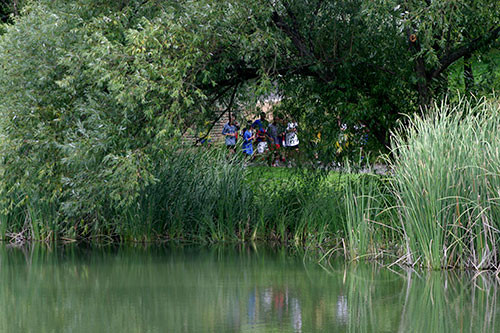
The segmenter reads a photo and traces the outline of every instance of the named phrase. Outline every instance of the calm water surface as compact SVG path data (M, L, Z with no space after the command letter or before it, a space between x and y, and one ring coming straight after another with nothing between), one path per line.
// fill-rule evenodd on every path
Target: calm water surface
M371 264L344 265L340 260L327 269L282 250L227 248L151 247L145 248L93 248L69 247L50 249L42 247L4 248L0 249L0 332L303 332L495 332L500 330L497 320L498 281L486 274L478 276L454 273L413 273L398 269L392 270Z

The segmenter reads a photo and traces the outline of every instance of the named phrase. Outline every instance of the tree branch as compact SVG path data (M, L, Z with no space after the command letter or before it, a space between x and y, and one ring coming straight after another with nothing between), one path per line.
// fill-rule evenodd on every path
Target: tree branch
M231 87L239 83L250 80L259 78L259 71L257 68L241 67L235 69L230 78L224 80L218 81L214 88L212 85L199 85L196 87L203 90L208 89L213 89L219 91L223 87ZM287 67L279 68L273 71L271 74L280 75L300 75L314 77L319 79L320 75L315 71L310 69L313 64L303 64L305 65Z
M305 56L311 59L316 59L312 52L307 46L302 37L296 28L292 27L286 23L282 17L275 11L272 15L272 19L276 26L286 34L290 38L292 42L299 52L301 56ZM286 11L291 15L289 10ZM292 19L293 21L293 16Z
M194 145L196 145L200 142L208 137L210 133L213 128L223 116L224 115L228 112L230 113L235 97L239 84L238 82L234 87L230 100L227 107L212 123L210 127L207 131L205 135L199 138L195 141Z
M299 53L299 56L303 57L316 64L324 64L325 60L316 55L314 51L314 46L311 40L306 41L299 31L299 25L295 15L288 4L284 3L286 11L293 25L291 27L275 10L272 14L272 20L276 27L288 36ZM314 76L320 79L326 83L332 82L337 78L334 72L330 70L324 71L326 70L317 69ZM326 60L329 62L336 62L329 59Z
M13 0L13 12L15 16L19 16L18 4L18 0Z
M452 64L459 59L465 56L469 56L475 51L495 41L500 35L500 26L490 29L487 33L482 36L476 38L471 41L467 44L460 47L448 53L440 60L440 64L439 68L435 69L430 75L431 78L435 78L437 77Z

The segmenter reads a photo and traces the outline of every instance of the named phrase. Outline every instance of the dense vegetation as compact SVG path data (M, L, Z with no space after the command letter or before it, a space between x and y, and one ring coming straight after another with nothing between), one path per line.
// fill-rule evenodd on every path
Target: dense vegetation
M61 216L63 212L54 208L54 204L40 197L24 197L24 202L2 216L2 237L18 241L33 240L51 240L55 238L66 240L100 240L145 241L173 240L204 242L264 240L295 245L333 243L342 231L342 213L341 198L347 175L300 168L265 172L266 168L247 168L238 157L228 159L225 149L204 150L183 148L167 154L169 159L158 165L158 179L143 189L131 204L117 207L105 206L105 197L98 207L95 198L87 204L94 206L93 217L76 220Z
M500 82L499 59L500 3L482 0L467 2L419 1L289 1L239 0L217 1L158 1L45 0L5 2L2 13L7 13L0 42L0 187L0 233L13 239L93 239L136 240L175 239L216 241L223 240L271 239L283 242L333 244L344 237L347 241L345 252L352 258L379 253L377 241L388 241L411 264L419 261L432 268L454 265L482 268L496 265L496 228L483 227L485 238L470 237L470 230L479 220L498 221L494 189L498 167L494 148L498 130L489 136L460 137L460 141L447 141L446 130L479 131L479 127L494 129L498 108L484 105L464 107L462 118L454 118L449 111L441 120L445 130L434 134L444 146L435 152L446 156L464 151L459 170L468 170L450 183L444 182L430 200L427 221L440 221L434 235L416 228L406 228L406 223L418 220L416 196L425 201L427 189L412 189L404 181L422 169L417 147L434 153L433 140L421 143L418 138L435 125L424 117L416 122L426 128L410 125L390 142L390 133L405 114L412 116L447 94L453 104L470 94L492 97ZM376 150L392 147L396 174L393 180L353 176L332 182L323 170L299 170L277 182L251 175L238 158L228 160L224 153L182 147L181 138L190 128L208 126L223 112L239 112L254 107L258 99L273 94L283 98L277 109L301 124L301 145L327 163L338 157L333 143L338 139L340 121L351 129L363 123L370 132L369 148ZM454 214L458 214L460 235L453 234L455 224L443 225ZM485 201L471 206L475 199L459 191L480 195ZM459 201L453 214L449 197ZM393 210L401 216L401 223L394 223ZM411 232L427 237L418 242ZM374 220L386 228L372 229ZM381 197L372 194L383 188ZM448 121L458 124L448 129ZM487 175L474 173L487 169ZM469 254L475 259L464 262ZM409 146L409 153L399 148Z
M493 103L484 102L473 107L466 101L452 106L445 104L435 108L430 114L424 117L417 116L394 132L392 143L393 159L390 163L393 171L386 185L373 187L371 180L354 187L354 193L345 198L356 214L347 214L349 228L350 252L360 256L378 256L385 244L394 244L400 253L399 260L410 265L419 265L435 269L454 267L478 269L498 269L500 263L498 246L500 239L500 154L498 145L500 141L500 105L497 101Z
M249 241L263 240L325 249L324 258L338 251L350 259L396 257L398 263L437 269L454 267L478 269L490 269L499 267L498 247L500 224L499 182L500 178L500 155L498 149L500 130L500 108L498 103L483 102L472 105L468 102L441 105L424 117L415 116L395 131L393 137L393 158L389 161L392 172L385 176L331 172L323 169L247 167L237 156L228 158L226 150L180 149L165 152L169 158L158 165L158 180L144 188L131 205L95 210L95 219L75 221L60 219L60 212L50 207L43 198L24 198L26 206L18 205L2 218L2 236L17 239L102 239L145 241L176 239L190 242Z

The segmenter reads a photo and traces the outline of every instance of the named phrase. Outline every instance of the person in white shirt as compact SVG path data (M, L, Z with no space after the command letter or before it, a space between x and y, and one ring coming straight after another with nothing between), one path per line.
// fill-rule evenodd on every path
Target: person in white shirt
M292 122L288 123L286 130L285 140L286 146L290 149L299 151L299 140L297 132L298 125L297 122Z

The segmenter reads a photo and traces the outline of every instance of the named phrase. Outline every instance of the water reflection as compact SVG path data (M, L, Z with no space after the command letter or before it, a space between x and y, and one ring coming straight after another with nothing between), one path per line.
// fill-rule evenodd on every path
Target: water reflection
M248 299L248 324L249 328L256 328L269 322L274 322L275 325L282 328L289 326L296 332L302 332L302 312L299 299L290 295L288 287L286 286L282 288L277 288L269 287L259 292L255 287L250 293Z
M69 247L54 249L43 247L12 249L1 247L0 255L0 331L75 331L174 332L271 331L300 332L323 331L348 332L496 332L498 280L486 273L476 276L464 273L393 271L374 265L351 265L346 268L340 260L327 272L313 262L309 263L282 250L218 248L207 249L174 247L120 248L93 248Z

